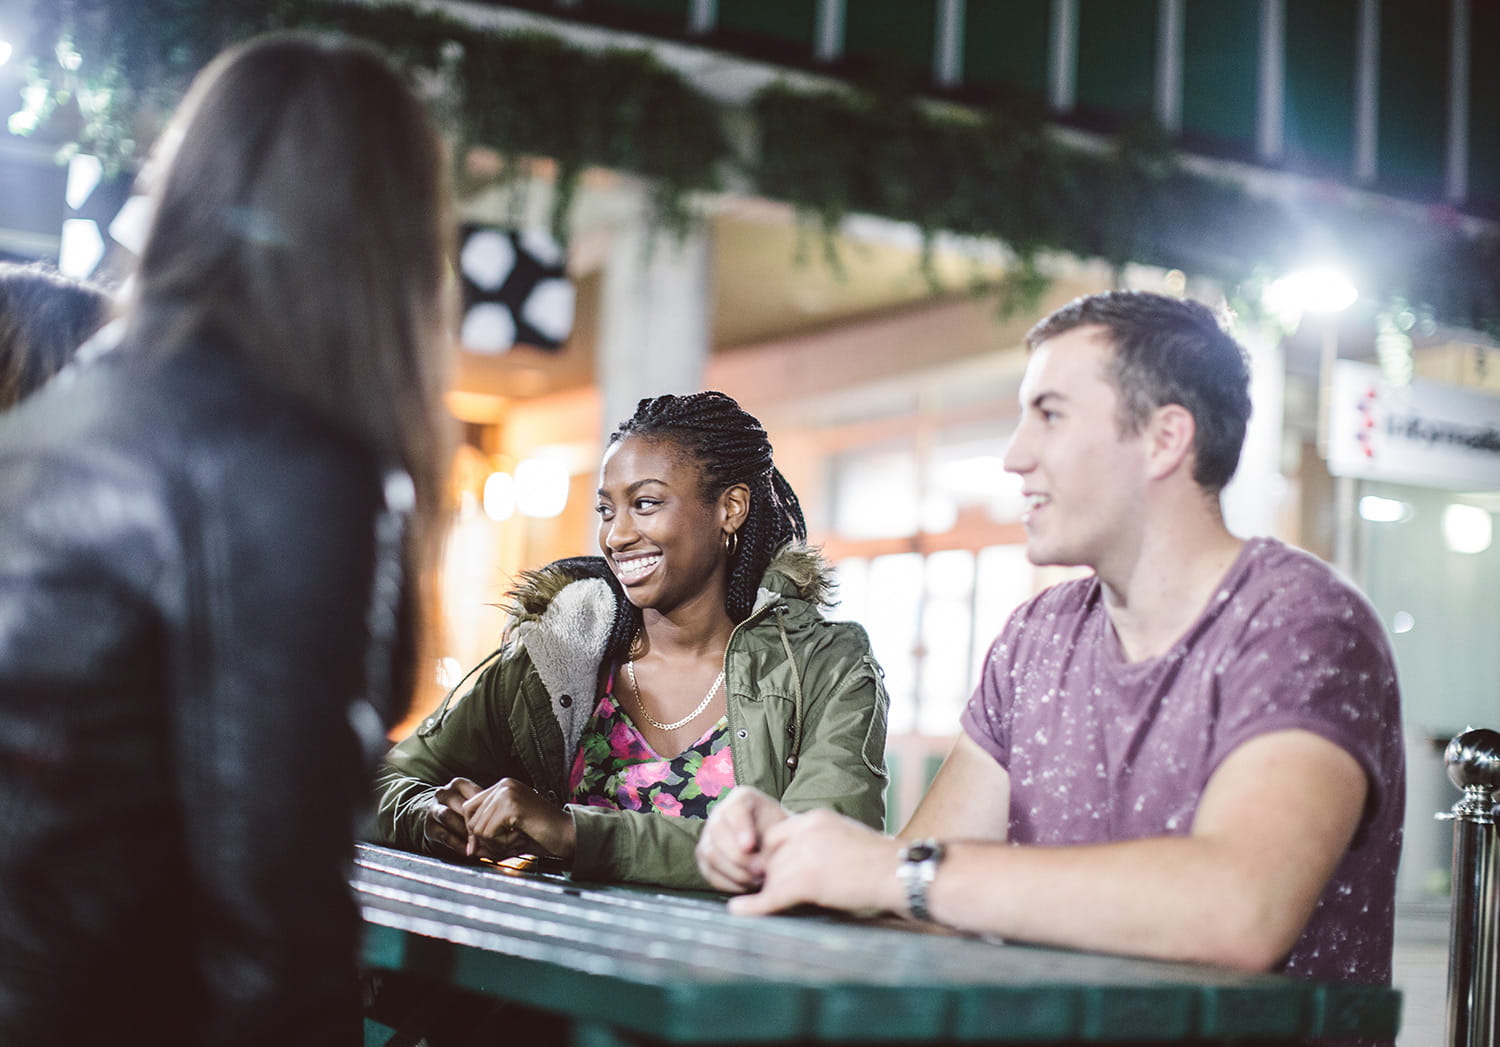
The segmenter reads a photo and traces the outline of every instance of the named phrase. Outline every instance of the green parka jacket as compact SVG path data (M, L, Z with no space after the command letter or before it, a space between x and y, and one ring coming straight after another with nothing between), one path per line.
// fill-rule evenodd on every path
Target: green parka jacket
M864 630L854 623L825 621L813 602L828 587L827 566L813 550L792 546L779 553L764 575L753 613L735 629L725 653L727 712L736 784L754 785L796 811L830 807L877 829L883 827L887 773L884 760L888 697ZM608 583L599 577L580 578L553 564L529 576L527 590L518 594L505 641L467 693L442 707L389 752L377 778L377 827L382 843L432 854L423 832L425 812L437 788L460 776L486 787L505 777L517 777L560 806L567 798L567 779L584 729L613 667L603 664L616 604ZM705 889L692 854L704 821L570 804L576 835L574 877Z

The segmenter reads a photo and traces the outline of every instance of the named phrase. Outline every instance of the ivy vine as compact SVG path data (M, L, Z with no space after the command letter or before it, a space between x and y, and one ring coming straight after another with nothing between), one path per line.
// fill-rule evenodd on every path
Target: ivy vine
M694 223L693 198L722 188L730 171L742 173L763 196L788 202L830 234L847 214L866 213L914 223L930 243L938 232L1002 242L1018 262L1000 290L1011 307L1027 304L1046 286L1037 262L1048 251L1185 270L1238 288L1332 246L1358 266L1368 301L1419 303L1443 322L1500 333L1500 236L1441 208L1422 214L1329 184L1271 197L1189 167L1160 129L1148 123L1130 128L1100 149L1064 144L1048 127L1038 99L1008 98L986 111L931 104L910 93L878 88L804 89L781 83L763 89L749 105L759 140L753 157L735 155L720 106L644 50L578 48L552 35L487 30L408 2L354 3L347 0L36 0L27 108L11 120L14 130L36 130L102 156L113 167L136 165L193 74L225 45L265 30L300 27L341 31L376 43L414 77L459 153L481 144L510 159L548 157L558 165L554 230L562 231L582 173L591 166L627 171L647 179L661 225L680 232Z
M365 4L320 0L38 0L33 39L28 110L11 123L18 130L40 129L101 157L112 170L140 163L162 121L198 69L227 45L260 32L292 28L338 31L373 42L411 75L460 154L476 144L493 148L509 159L546 156L558 165L554 228L561 233L582 172L594 166L633 172L648 179L659 224L680 232L692 224L692 195L718 189L730 153L717 105L644 50L586 51L544 34L492 32L406 3Z

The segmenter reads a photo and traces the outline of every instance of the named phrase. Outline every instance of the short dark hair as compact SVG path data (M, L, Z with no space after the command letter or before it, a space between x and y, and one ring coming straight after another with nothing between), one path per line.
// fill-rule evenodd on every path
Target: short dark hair
M1120 432L1138 433L1154 409L1169 404L1181 405L1192 414L1195 424L1193 479L1211 495L1225 488L1237 468L1251 410L1248 358L1242 346L1222 328L1214 313L1201 303L1146 292L1112 291L1076 298L1037 323L1026 335L1026 345L1033 350L1044 342L1076 328L1097 325L1105 329L1115 352L1106 374L1120 392Z
M764 571L781 547L793 541L805 541L807 529L798 497L774 464L771 445L765 428L732 398L716 390L684 395L664 395L640 400L633 416L619 425L610 438L611 445L629 436L672 443L699 468L703 499L712 499L735 484L745 484L750 490L750 510L740 530L737 549L731 560L726 610L732 621L740 622L750 615Z
M110 299L103 290L85 282L69 279L45 264L4 263L0 265L0 411L12 406L36 390L69 362L77 348L105 322L110 308Z

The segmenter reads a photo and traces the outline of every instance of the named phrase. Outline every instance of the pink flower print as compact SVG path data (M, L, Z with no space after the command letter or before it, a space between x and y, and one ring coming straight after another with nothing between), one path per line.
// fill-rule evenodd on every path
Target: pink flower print
M680 817L682 813L682 804L675 795L662 791L653 798L652 805L656 812L663 815L675 817Z
M568 789L570 794L577 790L583 779L586 768L586 753L585 746L580 745L575 755L573 765L570 771L568 782Z
M634 789L646 788L659 783L663 776L663 769L659 760L647 763L640 763L632 765L626 768L623 775L623 783Z
M734 785L733 756L731 747L726 743L721 749L704 759L696 776L696 780L701 791L705 796L716 797Z
M608 739L611 753L617 757L626 758L635 755L640 747L637 734L623 718L616 721L610 731Z

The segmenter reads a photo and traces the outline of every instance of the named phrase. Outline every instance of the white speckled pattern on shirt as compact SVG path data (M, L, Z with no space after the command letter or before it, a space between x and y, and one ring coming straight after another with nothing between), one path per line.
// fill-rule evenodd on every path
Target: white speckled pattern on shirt
M1369 603L1321 560L1271 538L1248 541L1203 614L1165 655L1135 663L1125 662L1094 578L1075 580L1048 589L1017 610L993 645L978 687L963 715L964 730L1009 771L1011 786L1010 838L1015 842L1059 845L1188 833L1202 790L1216 767L1232 750L1259 734L1290 727L1313 731L1350 752L1367 771L1371 797L1355 840L1327 886L1308 925L1281 970L1313 979L1389 983L1394 914L1394 883L1400 848L1405 791L1399 696L1393 660L1384 630Z

